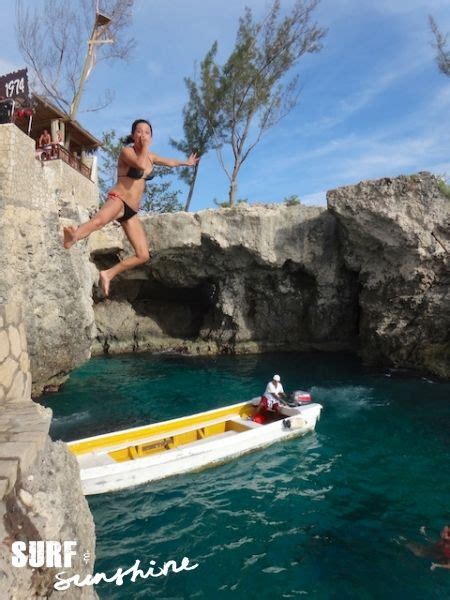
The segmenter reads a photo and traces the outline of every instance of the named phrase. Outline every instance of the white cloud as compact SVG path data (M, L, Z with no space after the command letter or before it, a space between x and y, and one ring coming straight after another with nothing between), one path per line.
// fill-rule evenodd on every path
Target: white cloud
M432 136L409 139L399 139L396 143L391 140L383 142L368 140L366 144L355 157L351 156L340 161L340 178L346 180L355 180L395 174L403 170L414 171L417 164L423 165L436 150L439 142Z
M389 65L384 64L378 66L380 73L378 74L371 73L366 81L360 83L358 92L349 95L337 101L334 105L334 112L333 116L327 116L305 126L303 126L297 131L303 136L312 136L316 137L318 134L331 129L344 122L358 112L369 106L372 101L381 96L394 84L415 71L423 67L429 61L428 57L417 57L412 61L410 56L401 58L395 58Z
M351 130L347 135L324 138L324 143L303 145L303 147L287 154L278 153L272 164L274 170L282 172L312 164L319 159L326 160L327 164L344 164L347 159L356 160L357 168L373 170L384 165L390 170L409 165L428 163L431 154L433 160L441 161L450 151L450 132L441 124L446 121L450 105L450 87L442 76L442 85L427 97L428 101L414 111L406 111L397 122L384 125L382 119L379 124L376 119L363 130L359 129ZM309 124L309 129L316 134L316 139L320 139L322 120ZM374 89L381 87L377 80L372 88L361 94L366 98L370 97ZM355 174L355 169L348 170L348 176ZM346 107L353 108L357 105L348 102ZM387 76L386 81L391 80L391 76Z

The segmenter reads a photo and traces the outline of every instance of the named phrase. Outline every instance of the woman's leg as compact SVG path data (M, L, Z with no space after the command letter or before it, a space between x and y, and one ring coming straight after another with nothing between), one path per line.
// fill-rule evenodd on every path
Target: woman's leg
M70 226L64 228L64 246L67 250L76 242L90 235L92 232L100 229L108 223L123 215L123 204L119 197L108 197L103 207L87 222L78 227Z
M110 283L113 278L120 273L133 268L148 261L150 257L149 246L144 229L137 216L133 217L121 224L128 239L135 250L135 255L121 261L108 270L100 271L100 281L104 295L108 297Z

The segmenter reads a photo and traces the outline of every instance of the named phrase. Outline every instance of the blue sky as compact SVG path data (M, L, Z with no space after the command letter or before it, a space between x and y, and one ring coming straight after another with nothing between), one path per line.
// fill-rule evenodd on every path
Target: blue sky
M364 180L428 170L450 178L450 79L438 71L427 18L432 14L444 32L450 32L450 0L322 0L316 12L317 23L329 30L320 53L303 57L296 68L301 78L302 90L299 105L264 137L243 166L238 181L238 198L246 198L250 202L278 202L291 195L298 195L305 204L324 205L326 190ZM262 16L269 4L266 0L136 0L131 34L136 38L137 46L129 63L99 64L89 79L82 109L107 87L115 92L114 102L100 113L80 112L77 119L99 138L104 130L115 129L120 135L128 133L131 122L138 117L150 118L154 131L153 150L163 156L177 156L167 141L182 136L182 110L187 98L183 77L193 75L195 61L199 62L216 39L219 44L219 61L226 59L233 46L238 19L247 4L258 18ZM213 206L213 198L227 200L228 181L212 151L202 159L197 186L191 209L196 210ZM1 0L2 20L0 24L0 74L25 66L14 40L14 2ZM184 198L185 185L174 178L174 186L182 190ZM293 1L282 0L283 9L288 10Z

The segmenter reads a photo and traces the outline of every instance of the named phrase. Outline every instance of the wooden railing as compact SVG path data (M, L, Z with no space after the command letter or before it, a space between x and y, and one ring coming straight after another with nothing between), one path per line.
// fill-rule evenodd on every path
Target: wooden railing
M91 178L91 168L87 166L76 156L72 154L65 148L61 145L57 143L53 143L43 147L36 152L36 158L42 161L60 159L89 179Z

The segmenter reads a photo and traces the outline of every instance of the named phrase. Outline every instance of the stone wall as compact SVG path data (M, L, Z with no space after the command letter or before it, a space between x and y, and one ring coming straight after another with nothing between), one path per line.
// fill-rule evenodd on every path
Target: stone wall
M29 368L29 360L26 345L25 329L21 313L17 305L11 304L6 305L0 305L0 404L9 401L19 401L31 397L31 374Z
M86 501L82 493L76 459L67 451L65 444L51 442L48 434L52 412L31 400L31 380L24 324L22 320L21 310L16 304L0 304L0 599L28 600L32 598L47 598L53 591L54 576L57 569L23 567L18 568L11 566L11 546L14 541L47 540L63 541L76 540L84 551L90 551L93 560L95 549L94 524ZM65 598L97 598L92 590L83 591L79 589L64 595ZM87 569L81 558L74 557L73 572L87 573L92 571L93 561Z
M8 203L33 209L61 211L62 215L70 217L79 213L94 210L98 204L98 189L95 183L61 160L40 161L35 159L35 142L13 124L1 124L0 129L0 207L4 207Z
M34 141L12 124L0 125L0 298L7 302L18 303L25 307L24 315L27 331L34 393L38 394L46 387L58 386L71 370L89 358L91 341L95 333L95 326L92 305L92 284L96 276L96 271L89 261L89 253L82 244L69 254L62 248L62 226L69 222L86 220L98 205L98 190L96 185L61 160L42 162L35 159Z

